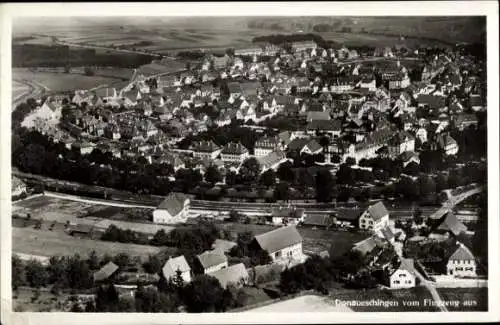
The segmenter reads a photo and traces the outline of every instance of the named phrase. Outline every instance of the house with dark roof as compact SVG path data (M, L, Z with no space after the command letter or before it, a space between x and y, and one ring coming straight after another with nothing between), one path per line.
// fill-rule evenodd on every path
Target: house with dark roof
M462 223L452 212L448 212L440 221L433 230L432 232L438 234L445 234L452 235L456 237L461 233L467 231L467 226Z
M276 136L272 137L268 136L265 136L257 140L254 146L254 155L257 157L263 157L280 148L281 146L279 138Z
M220 154L221 150L222 149L211 140L206 140L208 141L200 141L196 142L191 145L191 149L193 152L194 157L200 158L202 159L206 157L211 158L209 159L214 159Z
M329 120L321 119L310 120L306 127L307 134L314 135L318 132L321 133L328 134L332 137L340 137L341 132L341 128L342 122L337 119Z
M229 143L225 145L220 154L221 156L221 160L225 162L242 162L249 156L249 152L247 148L243 146L240 142L229 142Z
M194 268L195 272L199 274L210 274L212 273L228 267L228 261L227 257L223 253L218 250L212 250L210 251L206 251L196 256Z
M476 277L476 263L475 258L470 249L460 242L458 248L454 252L448 259L447 266L447 274L457 277L463 277L467 276Z
M225 289L230 285L235 286L233 287L239 288L248 283L249 279L249 275L243 263L239 263L210 273L210 275L216 278L219 282L222 288Z
M372 255L376 255L384 250L384 249L387 245L387 242L377 236L373 235L373 236L367 238L361 241L354 244L352 250L357 252L361 254L363 256Z
M359 229L369 230L375 232L375 233L379 231L388 226L389 220L389 213L382 201L380 201L375 204L370 205L360 217L359 220Z
M453 122L454 126L460 130L463 130L471 126L477 126L478 124L478 120L476 115L474 114L459 114L453 118Z
M327 214L310 214L306 215L303 222L302 221L302 225L307 226L327 229L331 227L335 224L335 217L332 216Z
M175 278L178 272L180 272L181 277L185 283L191 282L191 269L183 255L174 258L170 257L164 265L162 269L162 273L165 279L169 280Z
M117 265L110 261L100 269L96 272L93 274L93 278L94 282L101 282L106 280L113 276L119 268Z
M255 236L254 239L258 246L269 254L273 261L279 263L287 263L291 260L301 260L305 257L302 251L302 244L303 240L301 236L294 225L283 227Z
M171 192L160 204L153 212L153 223L181 223L186 222L189 212L190 203L190 199L186 195L179 193Z

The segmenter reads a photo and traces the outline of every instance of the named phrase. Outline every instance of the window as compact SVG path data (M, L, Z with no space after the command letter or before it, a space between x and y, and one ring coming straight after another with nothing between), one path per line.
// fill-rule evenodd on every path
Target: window
M275 253L275 256L276 258L281 256L281 251L279 251Z
M400 281L399 280L395 280L394 279L393 284L400 284Z
M401 273L400 272L399 277L406 277L406 274L405 273Z
M406 280L405 282L406 284L410 284L413 282L410 280Z

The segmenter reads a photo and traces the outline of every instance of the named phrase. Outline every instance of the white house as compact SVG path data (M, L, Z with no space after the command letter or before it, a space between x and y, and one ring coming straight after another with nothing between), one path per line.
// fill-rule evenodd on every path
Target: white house
M265 136L256 141L254 149L254 155L257 157L263 157L280 148L280 142L278 138L276 137L271 137Z
M225 162L242 162L249 156L249 152L247 148L246 148L240 143L233 142L229 142L229 143L225 145L221 152L221 160Z
M184 256L183 255L173 258L170 257L163 267L162 271L164 278L168 280L177 277L177 272L181 271L181 277L183 281L187 283L191 281L191 269L188 264Z
M291 207L279 207L272 209L272 223L275 225L296 225L304 221L306 216L305 209L301 208Z
M294 225L283 227L255 236L255 240L258 245L269 254L273 261L277 263L289 263L295 260L299 260L300 261L304 259L304 255L302 249L302 244L303 240L301 236Z
M228 267L228 261L226 256L222 252L215 250L210 251L206 251L201 254L197 255L197 259L198 263L201 268L199 273L208 274L215 272Z
M410 288L415 287L416 283L416 278L411 265L414 261L411 259L403 259L399 267L391 273L388 277L388 283L390 288L397 289Z
M221 148L214 143L214 142L210 140L208 141L200 141L195 143L191 146L191 150L193 150L193 154L195 158L196 157L203 159L204 158L214 159L220 154L221 150Z
M359 221L359 229L370 230L374 232L378 232L379 231L387 226L389 222L389 213L386 208L382 202L377 202L376 204L369 206L365 212L360 216Z
M475 258L471 251L467 247L461 243L459 243L459 246L456 250L450 257L447 264L447 271L448 275L452 275L456 277L472 276L476 276L476 265Z
M177 193L171 192L165 199L153 212L153 223L182 223L186 221L188 216L190 204L189 198L185 195L181 193Z

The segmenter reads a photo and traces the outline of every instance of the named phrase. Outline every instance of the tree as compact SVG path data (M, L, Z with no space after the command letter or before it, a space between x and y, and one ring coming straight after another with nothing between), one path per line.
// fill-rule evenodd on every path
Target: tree
M27 262L25 267L26 277L28 284L32 287L38 288L45 286L48 282L49 276L45 268L39 261L35 260L31 260Z
M225 183L230 186L234 185L237 183L238 179L238 175L233 171L228 171L225 176Z
M281 182L276 185L276 186L273 193L273 196L275 200L283 200L285 201L290 199L290 184L286 182Z
M413 220L416 225L421 225L424 221L424 219L422 215L422 210L419 208L418 208L414 211Z
M210 165L207 169L205 173L205 180L213 185L214 184L221 181L222 180L222 176L217 167L212 165Z
M114 312L118 311L119 301L119 296L113 284L105 286L100 286L97 291L96 300L96 311L101 312Z
M316 175L316 200L319 202L331 202L333 198L333 188L335 184L333 177L328 170L319 170Z
M258 161L255 157L250 157L243 162L240 169L240 174L244 182L253 182L257 180L260 174L261 167Z
M278 166L277 173L278 178L282 181L290 182L294 182L295 176L295 175L292 168L293 166L291 162L290 161L286 161Z
M24 264L20 258L16 255L12 255L12 270L11 268L12 275L12 286L13 290L17 290L18 287L26 284L26 280Z
M124 253L120 253L113 258L113 262L118 266L122 268L128 265L130 261L130 258L128 254Z
M208 275L196 276L190 283L188 283L183 291L183 301L187 308L188 312L194 312L198 313L203 312L212 312L221 311L223 298L223 289L217 279Z
M356 165L356 161L355 158L351 157L347 157L346 162L345 162L347 166L349 166Z
M268 169L268 170L261 174L260 179L260 184L262 184L264 186L269 187L273 186L276 182L276 174L272 169Z
M146 271L147 272L151 274L157 274L161 271L162 265L162 264L159 258L155 255L150 255L149 254L148 259L143 265L143 266Z
M99 258L95 250L92 250L90 254L89 255L88 263L91 270L95 270L99 269Z

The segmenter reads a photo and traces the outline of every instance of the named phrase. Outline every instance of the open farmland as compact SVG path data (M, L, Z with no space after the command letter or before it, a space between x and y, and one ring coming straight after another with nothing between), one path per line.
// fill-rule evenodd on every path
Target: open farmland
M29 93L31 91L31 87L30 86L26 84L21 82L13 81L12 86L12 99L14 100L17 98Z
M97 76L88 76L77 74L71 74L48 72L43 71L37 72L24 68L12 68L12 76L13 80L23 81L24 80L33 81L46 87L51 91L59 92L68 91L72 91L76 89L90 89L102 86L111 86L116 83L120 82L120 80L116 78Z
M135 208L120 208L73 201L57 198L45 196L41 196L13 203L13 214L24 216L29 213L33 219L42 219L47 222L55 222L63 224L69 221L70 223L92 225L94 229L103 231L113 224L118 227L124 229L128 229L146 234L153 235L159 230L171 231L173 226L160 225L149 222L150 210Z
M42 230L37 230L29 228L12 228L12 249L13 253L20 253L36 255L40 256L69 255L76 253L87 256L90 252L94 250L100 255L108 254L113 255L124 253L134 256L139 256L145 260L149 254L157 254L162 248L144 245L127 244L76 238L68 235L64 236L59 233Z

